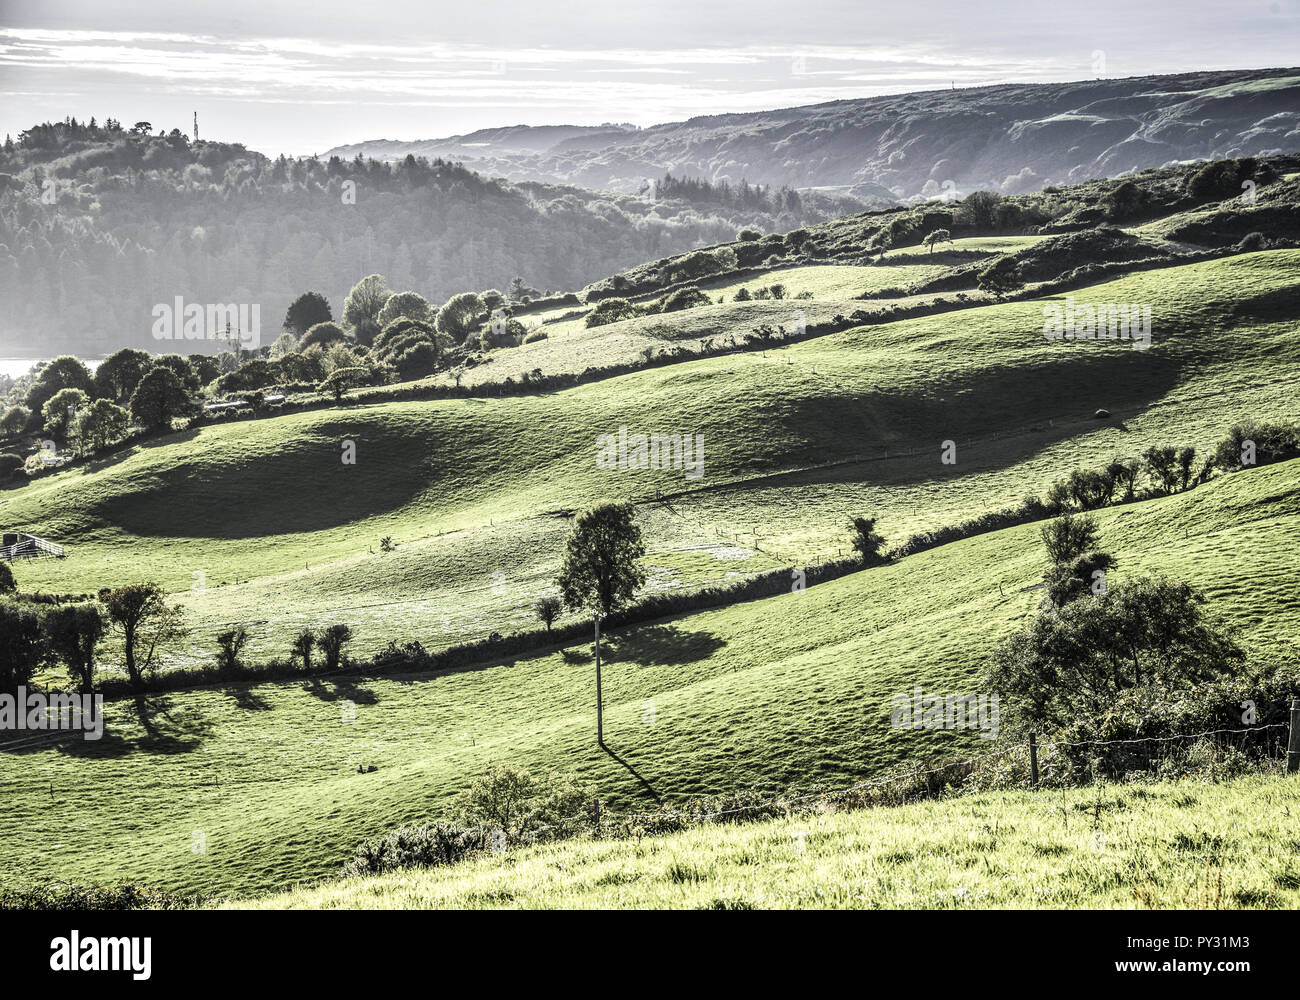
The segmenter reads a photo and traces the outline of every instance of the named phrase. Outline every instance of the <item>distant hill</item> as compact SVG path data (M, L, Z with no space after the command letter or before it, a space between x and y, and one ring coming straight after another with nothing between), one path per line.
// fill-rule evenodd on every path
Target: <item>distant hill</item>
M894 95L756 113L709 116L637 130L626 127L516 127L417 142L367 141L330 150L333 155L397 158L408 154L453 158L486 175L631 191L667 171L708 180L808 187L850 187L858 195L880 195L883 187L898 197L942 194L948 186L960 194L982 188L1014 193L1196 159L1214 159L1300 150L1300 68L1209 72L1048 84L1020 84Z

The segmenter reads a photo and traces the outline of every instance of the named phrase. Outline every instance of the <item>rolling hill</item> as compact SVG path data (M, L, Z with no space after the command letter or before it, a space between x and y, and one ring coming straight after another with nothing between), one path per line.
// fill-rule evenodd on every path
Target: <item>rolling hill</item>
M626 126L592 129L514 127L426 141L373 140L336 147L329 155L397 160L409 154L453 158L489 176L574 184L590 188L635 191L667 172L710 180L808 187L842 187L864 196L931 196L989 188L1010 194L1097 177L1111 177L1173 162L1300 150L1300 70L1276 69L1212 72L1047 84L1019 84L885 96L765 112L709 116L637 130Z
M533 601L551 588L574 510L611 498L632 498L648 544L649 592L685 590L828 562L847 554L850 518L874 515L890 543L1013 506L1069 475L1161 444L1213 449L1234 422L1300 418L1292 387L1300 373L1300 254L1290 227L1298 179L1283 172L1247 208L1230 199L1188 203L1183 172L1145 175L1154 207L1120 225L964 235L931 255L917 231L885 252L866 243L901 214L871 212L814 228L803 251L703 278L710 304L587 327L600 287L571 304L522 311L548 338L490 352L461 394L443 376L361 390L342 405L314 398L284 412L143 439L0 493L0 522L65 543L69 558L18 565L21 589L71 595L152 578L185 607L192 632L167 667L211 663L218 630L248 624L254 662L284 659L297 629L346 622L356 631L352 669L261 681L231 680L110 701L106 738L97 742L37 737L0 746L4 884L131 881L210 898L241 899L331 878L361 839L440 814L492 762L577 774L615 811L733 791L840 786L916 761L967 755L988 746L973 732L891 730L890 697L913 688L972 692L992 648L1033 614L1045 565L1036 522L988 531L792 592L614 629L606 644L605 723L611 754L594 745L591 645L565 640L443 671L369 661L393 642L438 648L530 627ZM1266 667L1292 663L1300 640L1300 478L1295 460L1213 478L1192 490L1099 510L1100 533L1123 581L1154 570L1194 584ZM622 429L703 436L705 471L601 469L599 437ZM1047 339L1044 316L1070 296L1075 307L1146 303L1153 313L1149 350L1122 339ZM363 893L472 904L496 877L487 862L470 871L276 901L330 903ZM1032 840L1044 817L1032 800L1013 795L912 817L945 825L1005 807ZM1005 301L979 290L970 265L1013 258L1032 279ZM804 897L712 889L708 872L679 897L649 888L644 902L799 901ZM1271 852L1266 875L1232 874L1238 905L1283 899L1284 858ZM636 303L664 294L677 260L618 273ZM504 392L508 372L584 373L596 362L628 362L628 369ZM1116 905L1130 883L1063 886L1061 899ZM539 858L582 856L619 871L626 848L576 843ZM1145 839L1187 833L1161 791ZM1163 861L1152 905L1169 904L1185 864ZM755 325L784 323L803 311L803 334L745 340ZM1031 842L1011 841L1007 870L1043 870ZM724 874L730 835L686 833L691 850L717 851ZM848 841L888 819L832 818ZM986 903L1024 902L1028 897L984 884L971 890ZM1096 181L1069 211L1079 220L1109 193ZM704 345L720 348L645 358L645 346ZM916 879L947 892L946 876L917 868ZM530 899L532 854L513 893ZM785 284L783 300L738 294ZM1195 220L1204 243L1175 238ZM344 441L356 444L356 465L341 462ZM1214 802L1240 808L1236 787ZM1237 242L1242 219L1260 238Z

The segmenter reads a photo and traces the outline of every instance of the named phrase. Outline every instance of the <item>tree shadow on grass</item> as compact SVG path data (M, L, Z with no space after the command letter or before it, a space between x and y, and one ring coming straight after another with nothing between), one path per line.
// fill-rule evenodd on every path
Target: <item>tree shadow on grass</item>
M245 710L262 711L271 709L271 704L250 684L233 684L222 689L222 693L230 697L235 703L237 707Z
M655 665L679 666L709 658L727 645L726 641L707 631L682 629L674 625L661 624L640 626L610 637L607 643L602 643L602 658L612 662L624 662L642 666Z
M303 690L324 701L329 702L347 700L359 705L371 705L377 703L378 697L370 689L359 686L356 681L345 678L327 678L313 677L303 684Z

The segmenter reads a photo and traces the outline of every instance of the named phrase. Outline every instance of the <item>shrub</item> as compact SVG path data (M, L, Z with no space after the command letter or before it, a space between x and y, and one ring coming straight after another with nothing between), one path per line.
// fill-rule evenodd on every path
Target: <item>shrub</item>
M1268 464L1300 456L1300 425L1287 423L1275 423L1250 421L1232 426L1227 437L1218 443L1213 454L1213 462L1224 471L1237 471L1251 464Z
M19 455L12 453L4 453L0 455L0 480L7 479L11 477L24 467L24 459Z
M31 609L9 603L0 603L0 691L12 691L29 681L38 669L48 662L49 654L39 616Z
M999 300L1024 285L1019 266L1013 258L1003 255L978 274L977 285L980 290L991 293Z
M1259 166L1253 158L1219 160L1207 164L1190 175L1187 182L1188 193L1199 199L1220 199L1237 196L1242 193L1242 184L1256 175Z
M1171 582L1158 577L1143 577L1090 598L1071 602L1058 610L1041 611L1027 629L1008 638L992 655L985 679L989 688L1010 700L1021 723L1066 725L1077 715L1106 711L1123 692L1150 685L1167 690L1191 688L1194 684L1222 677L1244 660L1244 652L1203 613L1204 597L1187 584Z
M338 368L316 386L316 391L322 395L333 395L336 402L341 402L347 391L365 385L371 376L368 369L360 367Z
M637 313L635 309L627 299L618 297L611 297L600 301L587 315L585 322L586 328L591 328L609 324L634 317Z
M410 867L451 865L492 846L491 831L482 827L467 827L445 822L402 826L380 837L368 839L357 846L353 856L343 867L341 874L345 876L374 875Z
M346 335L343 329L334 322L327 321L318 323L309 328L299 341L298 352L302 353L314 346L326 348L335 343L342 343L346 341Z
M81 886L64 883L28 887L0 889L0 910L47 911L117 911L147 909L152 910L173 910L197 907L202 903L199 897L185 897L131 884L111 886Z
M1099 532L1096 520L1092 516L1067 514L1041 525L1040 535L1051 563L1060 564L1072 561L1085 553L1095 549L1099 538Z
M0 436L10 437L19 435L26 428L31 416L31 412L27 407L20 404L8 408L0 419Z
M303 628L294 639L291 648L291 661L301 661L304 670L310 671L312 666L312 652L317 646L317 636L312 630Z
M582 823L591 792L571 777L551 773L538 777L524 769L508 765L492 765L476 779L458 801L461 821L468 826L481 826L502 831L508 844L553 837L557 832Z
M696 286L692 285L675 290L667 295L660 301L658 312L672 312L693 308L711 303L710 297Z
M435 323L436 330L447 335L458 343L463 341L476 325L480 317L487 311L481 298L476 293L466 292L451 297L438 311Z

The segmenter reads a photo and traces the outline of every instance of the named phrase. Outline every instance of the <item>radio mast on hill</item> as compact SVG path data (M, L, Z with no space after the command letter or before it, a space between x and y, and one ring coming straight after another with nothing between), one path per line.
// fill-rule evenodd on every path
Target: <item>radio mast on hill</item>
M193 138L196 143L199 139L199 136L197 120L197 111L195 111L193 121Z

